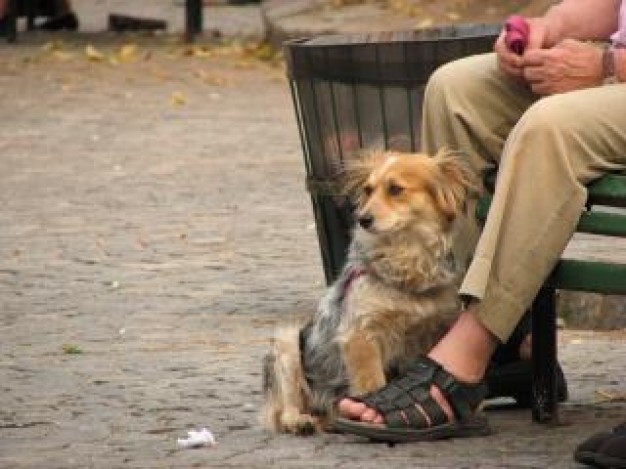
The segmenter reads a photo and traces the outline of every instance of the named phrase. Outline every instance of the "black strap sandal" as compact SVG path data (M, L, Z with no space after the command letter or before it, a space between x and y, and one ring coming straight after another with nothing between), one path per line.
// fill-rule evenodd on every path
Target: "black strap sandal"
M422 357L408 369L406 375L390 382L378 391L359 397L351 397L354 401L362 402L382 415L386 423L381 425L361 422L339 417L333 424L337 431L363 436L374 440L392 443L431 440L455 437L464 437L488 435L491 431L485 416L477 414L476 410L488 391L483 383L473 384L460 382L437 363L427 357ZM430 395L430 386L436 384L454 411L454 420L450 421L441 407ZM420 406L428 417L427 419L415 405Z

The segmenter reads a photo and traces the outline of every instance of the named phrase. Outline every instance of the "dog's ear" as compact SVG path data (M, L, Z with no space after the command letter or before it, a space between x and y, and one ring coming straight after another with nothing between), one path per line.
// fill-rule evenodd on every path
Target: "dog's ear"
M357 202L359 201L362 195L362 190L374 168L380 165L381 161L384 157L383 152L371 152L343 162L339 174L339 182L341 189L341 194L348 197Z
M435 200L439 207L449 220L456 218L463 210L465 206L465 202L468 196L477 196L480 190L480 185L476 174L469 165L467 157L460 152L456 152L446 149L442 149L434 156L434 160L438 166L440 177L436 178L432 189Z

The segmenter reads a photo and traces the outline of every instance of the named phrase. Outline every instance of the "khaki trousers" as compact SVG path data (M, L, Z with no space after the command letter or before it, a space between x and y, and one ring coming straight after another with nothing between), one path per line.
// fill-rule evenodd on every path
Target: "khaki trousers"
M506 341L558 260L574 232L586 200L585 185L608 171L626 169L626 84L609 85L541 98L534 95L524 86L498 72L495 54L484 54L446 64L433 74L425 90L421 141L423 151L431 153L444 146L465 151L477 172L498 164L498 177L491 207L460 290L461 294L479 300L477 314L480 321L500 340Z

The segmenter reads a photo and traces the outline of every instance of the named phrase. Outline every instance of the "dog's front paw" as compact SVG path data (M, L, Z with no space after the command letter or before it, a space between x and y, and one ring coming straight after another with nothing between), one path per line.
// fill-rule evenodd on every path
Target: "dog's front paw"
M281 430L286 433L289 433L300 436L307 436L312 435L320 431L319 422L317 418L309 414L293 413L289 412L282 415L280 419Z

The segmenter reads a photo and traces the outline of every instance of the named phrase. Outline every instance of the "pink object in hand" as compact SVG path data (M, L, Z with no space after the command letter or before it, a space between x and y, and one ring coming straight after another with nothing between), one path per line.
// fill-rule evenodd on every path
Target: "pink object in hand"
M508 49L517 54L522 55L528 43L530 31L530 26L526 19L518 15L513 15L508 17L505 23L505 43Z

